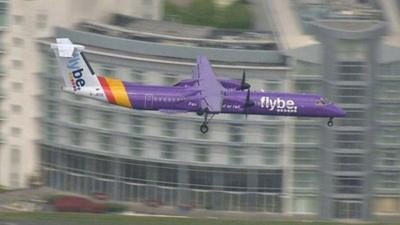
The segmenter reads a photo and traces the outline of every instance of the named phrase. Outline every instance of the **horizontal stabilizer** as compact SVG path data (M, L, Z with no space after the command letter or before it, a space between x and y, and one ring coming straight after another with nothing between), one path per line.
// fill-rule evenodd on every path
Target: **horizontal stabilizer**
M52 49L57 49L58 55L60 57L69 58L73 57L74 49L79 49L77 50L82 51L84 48L84 46L80 45L76 45L72 43L69 39L65 38L58 38L56 39L57 43L52 43L51 46Z

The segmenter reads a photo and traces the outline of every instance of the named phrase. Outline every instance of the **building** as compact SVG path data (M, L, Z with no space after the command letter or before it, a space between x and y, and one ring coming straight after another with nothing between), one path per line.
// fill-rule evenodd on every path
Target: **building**
M144 204L161 206L163 210L194 206L196 211L219 213L231 212L262 216L352 219L387 219L400 216L400 159L399 148L400 126L399 79L400 71L399 36L399 1L297 1L281 0L255 1L257 32L226 33L216 29L137 19L110 13L106 20L90 21L76 20L73 26L58 26L52 36L36 38L36 45L40 50L41 72L36 74L37 82L42 84L38 98L40 103L39 122L41 130L37 143L41 153L41 173L46 185L63 190L87 194L104 193L116 200L137 203L138 209L145 210ZM328 128L324 120L252 116L245 120L240 116L218 115L206 136L199 132L201 118L193 115L168 115L152 112L130 110L99 103L60 92L61 78L55 75L57 70L49 44L54 41L53 36L68 37L75 42L87 46L86 53L97 73L141 83L170 85L190 76L195 57L200 54L208 54L218 75L222 77L239 78L245 69L253 90L260 89L278 91L316 92L325 95L346 109L348 117L335 120L334 128Z
M117 5L114 1L102 1L92 0L83 2L75 0L57 1L57 7L48 7L55 2L47 0L30 1L17 0L13 1L0 1L1 30L3 43L6 48L0 52L6 51L3 62L5 70L2 76L2 93L1 139L3 143L0 148L0 185L15 188L26 187L30 178L39 174L39 167L37 141L41 139L38 121L42 114L39 96L42 92L43 85L39 75L42 70L41 55L36 43L37 38L54 36L54 26L70 27L80 21L104 21L113 13L117 13L152 19L159 19L163 16L160 12L161 1L136 1L120 0ZM6 20L6 29L3 29L5 25Z

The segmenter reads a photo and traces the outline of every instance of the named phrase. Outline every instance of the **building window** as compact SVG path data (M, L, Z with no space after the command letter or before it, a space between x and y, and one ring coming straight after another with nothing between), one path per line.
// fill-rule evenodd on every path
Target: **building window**
M281 82L276 80L267 80L265 83L265 90L268 91L281 91Z
M229 159L229 163L232 164L242 164L243 162L243 150L242 152L241 148L235 147L230 147L229 150L229 155L228 153Z
M38 14L37 17L36 26L38 29L42 29L46 28L47 22L47 15L43 14Z
M162 146L162 153L161 151L162 158L167 159L174 159L175 157L175 148L174 144L170 143L164 143Z
M164 124L162 128L163 130L163 135L166 136L172 137L176 136L176 123L175 121L167 120L163 122L165 123Z
M389 167L400 166L400 152L397 151L397 148L396 150L392 149L382 149L384 150L379 150L378 162L380 166L385 166Z
M335 97L338 103L353 104L362 104L366 102L367 101L365 88L360 86L342 86L337 88Z
M142 134L144 133L145 125L145 118L143 116L133 115L131 116L130 117L130 124L131 132L137 134Z
M377 84L377 98L385 100L391 99L389 100L396 100L398 99L400 95L400 91L399 86L400 86L400 82L393 81L389 81L387 82L380 82L378 86Z
M335 169L335 170L340 171L363 171L363 156L358 154L343 154L345 153L339 154L339 153L335 155L334 163Z
M208 162L209 160L209 148L206 146L196 146L194 150L195 150L195 154L194 155L195 161L200 162Z
M294 187L296 190L297 191L315 191L315 189L319 186L318 183L318 173L314 171L298 171L294 173Z
M113 114L109 112L102 112L100 116L101 118L100 117L101 123L101 127L107 129L109 129L113 128L114 123L113 120Z
M21 134L21 129L17 127L12 127L11 129L11 133L13 137L19 137Z
M131 77L132 75L133 82L140 84L141 84L145 83L145 79L144 72L142 71L133 69L131 72Z
M19 82L12 82L12 88L14 92L21 92L22 88L23 88L23 84Z
M15 37L11 40L13 40L13 45L16 47L22 47L24 43L24 40L23 39L18 37Z
M368 46L366 41L354 40L340 40L337 42L336 49L336 54L337 58L341 61L350 61L361 60L365 60L368 54Z
M231 124L229 127L229 132L228 132L230 135L229 141L234 142L241 142L243 141L242 130L243 126L242 126L235 124Z
M365 146L365 136L363 132L351 131L342 131L336 133L336 138L335 147L341 149L363 149Z
M275 166L279 164L279 153L278 149L272 148L265 148L267 149L262 149L262 154L263 164L270 166Z
M382 76L387 76L391 77L400 74L400 62L393 62L395 63L381 64L380 63L378 74Z
M341 194L358 194L362 193L363 183L362 177L352 176L337 176L339 177L335 177L334 185L335 187L335 192Z
M383 191L388 190L388 191L392 190L400 191L400 175L396 172L382 172L378 174L377 175L377 189L380 189L378 190Z
M14 69L21 69L23 66L23 62L20 60L12 60L12 64Z
M316 197L305 196L297 197L297 195L294 199L294 212L300 214L310 214L310 213L314 214L318 212L318 202L316 198Z
M363 62L356 62L353 61L349 62L339 62L337 65L337 70L338 80L341 81L362 81L366 80L367 72L367 64Z
M12 164L12 165L16 166L14 165L19 165L19 164L21 160L21 154L20 149L16 146L12 146L11 151L10 160Z
M83 132L79 130L74 129L72 130L71 131L71 144L78 146L81 146L82 144L82 138Z
M74 107L71 110L71 118L72 122L80 124L84 123L83 122L83 116L82 109Z
M171 74L168 74L164 75L164 84L167 85L173 85L177 83L177 75Z
M11 111L16 114L18 114L22 112L22 106L21 105L17 105L13 104L12 106L11 104Z
M296 75L320 75L322 70L321 65L303 61L296 61L293 70Z
M109 135L103 134L101 135L99 135L98 138L100 146L99 145L100 149L100 150L104 151L108 151L112 150L113 142L112 144L112 139Z
M108 77L112 77L115 76L115 72L116 68L112 66L106 65L102 65L101 74Z
M308 126L298 126L298 124L295 128L295 142L299 144L306 143L318 143L319 141L319 136L320 130L318 127Z
M379 107L374 108L377 110L376 113L375 119L381 121L396 122L400 122L400 104L381 104L377 106ZM341 120L347 118L349 114L347 109L346 112L346 116L345 118L341 118Z
M24 21L24 17L20 15L15 15L13 16L14 22L16 25L21 25Z
M57 138L57 131L58 131L56 127L51 125L49 125L43 128L45 128L45 134L47 138L47 141L52 142L56 142Z
M400 127L396 126L397 127L382 127L378 128L377 134L376 137L378 143L386 145L389 144L399 144L400 142Z
M281 131L281 127L273 126L266 126L268 127L264 127L263 130L262 134L263 136L263 141L267 143L271 143L275 144L280 143Z
M337 125L340 126L364 126L365 124L366 112L365 110L355 109L344 109L346 112L346 117L342 118L339 120L337 120ZM380 107L376 108L378 111L382 109L378 108Z
M132 155L137 156L142 156L143 150L143 141L139 139L131 138L129 141L129 147L132 154Z
M297 166L314 166L318 165L319 155L319 150L318 148L300 147L296 147L294 150L294 164Z
M10 174L10 181L11 187L15 188L19 188L20 184L19 179L20 181L20 177L18 172L16 171L12 171Z
M307 80L296 80L295 83L295 87L294 87L296 92L303 93L319 93L320 91L320 86L319 82Z
M5 26L7 23L8 12L7 14L8 7L8 3L6 2L0 2L0 26Z
M53 103L48 103L47 106L47 111L46 113L48 118L53 120L57 118L58 112L58 107Z

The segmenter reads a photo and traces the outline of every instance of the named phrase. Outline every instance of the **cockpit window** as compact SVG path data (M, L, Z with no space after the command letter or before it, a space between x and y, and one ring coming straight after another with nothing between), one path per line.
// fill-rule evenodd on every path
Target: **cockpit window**
M326 98L321 98L316 101L316 105L322 106L325 105L329 104L331 102Z

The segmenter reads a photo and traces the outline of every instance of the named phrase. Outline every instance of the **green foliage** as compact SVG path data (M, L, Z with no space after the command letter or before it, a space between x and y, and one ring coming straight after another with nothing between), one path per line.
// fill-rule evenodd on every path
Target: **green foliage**
M65 197L68 197L68 195L49 195L51 196L47 196L45 200L48 202L46 203L53 204L58 200Z
M237 1L222 10L221 11L220 15L222 19L218 20L219 22L218 27L224 28L228 28L245 29L250 27L252 22L252 16L248 5L242 3L238 1Z
M180 7L171 2L167 0L164 5L165 17L164 19L172 21L180 20L178 21L182 20L182 15L183 13Z
M228 6L223 8L219 8L215 5L213 0L194 0L190 3L188 7L182 7L178 6L171 2L167 0L164 7L165 11L164 15L166 20L179 21L186 24L209 26L221 28L236 29L248 29L251 27L253 18L250 6L243 1L236 1Z
M2 186L0 186L0 193L6 192L8 190Z
M128 209L128 207L126 205L118 203L108 202L104 204L106 209L106 212L116 213L121 212L127 211Z
M213 0L193 0L190 4L187 10L184 10L185 13L183 19L184 22L189 24L198 25L214 26L215 24L214 16L216 13L216 8L214 4Z

